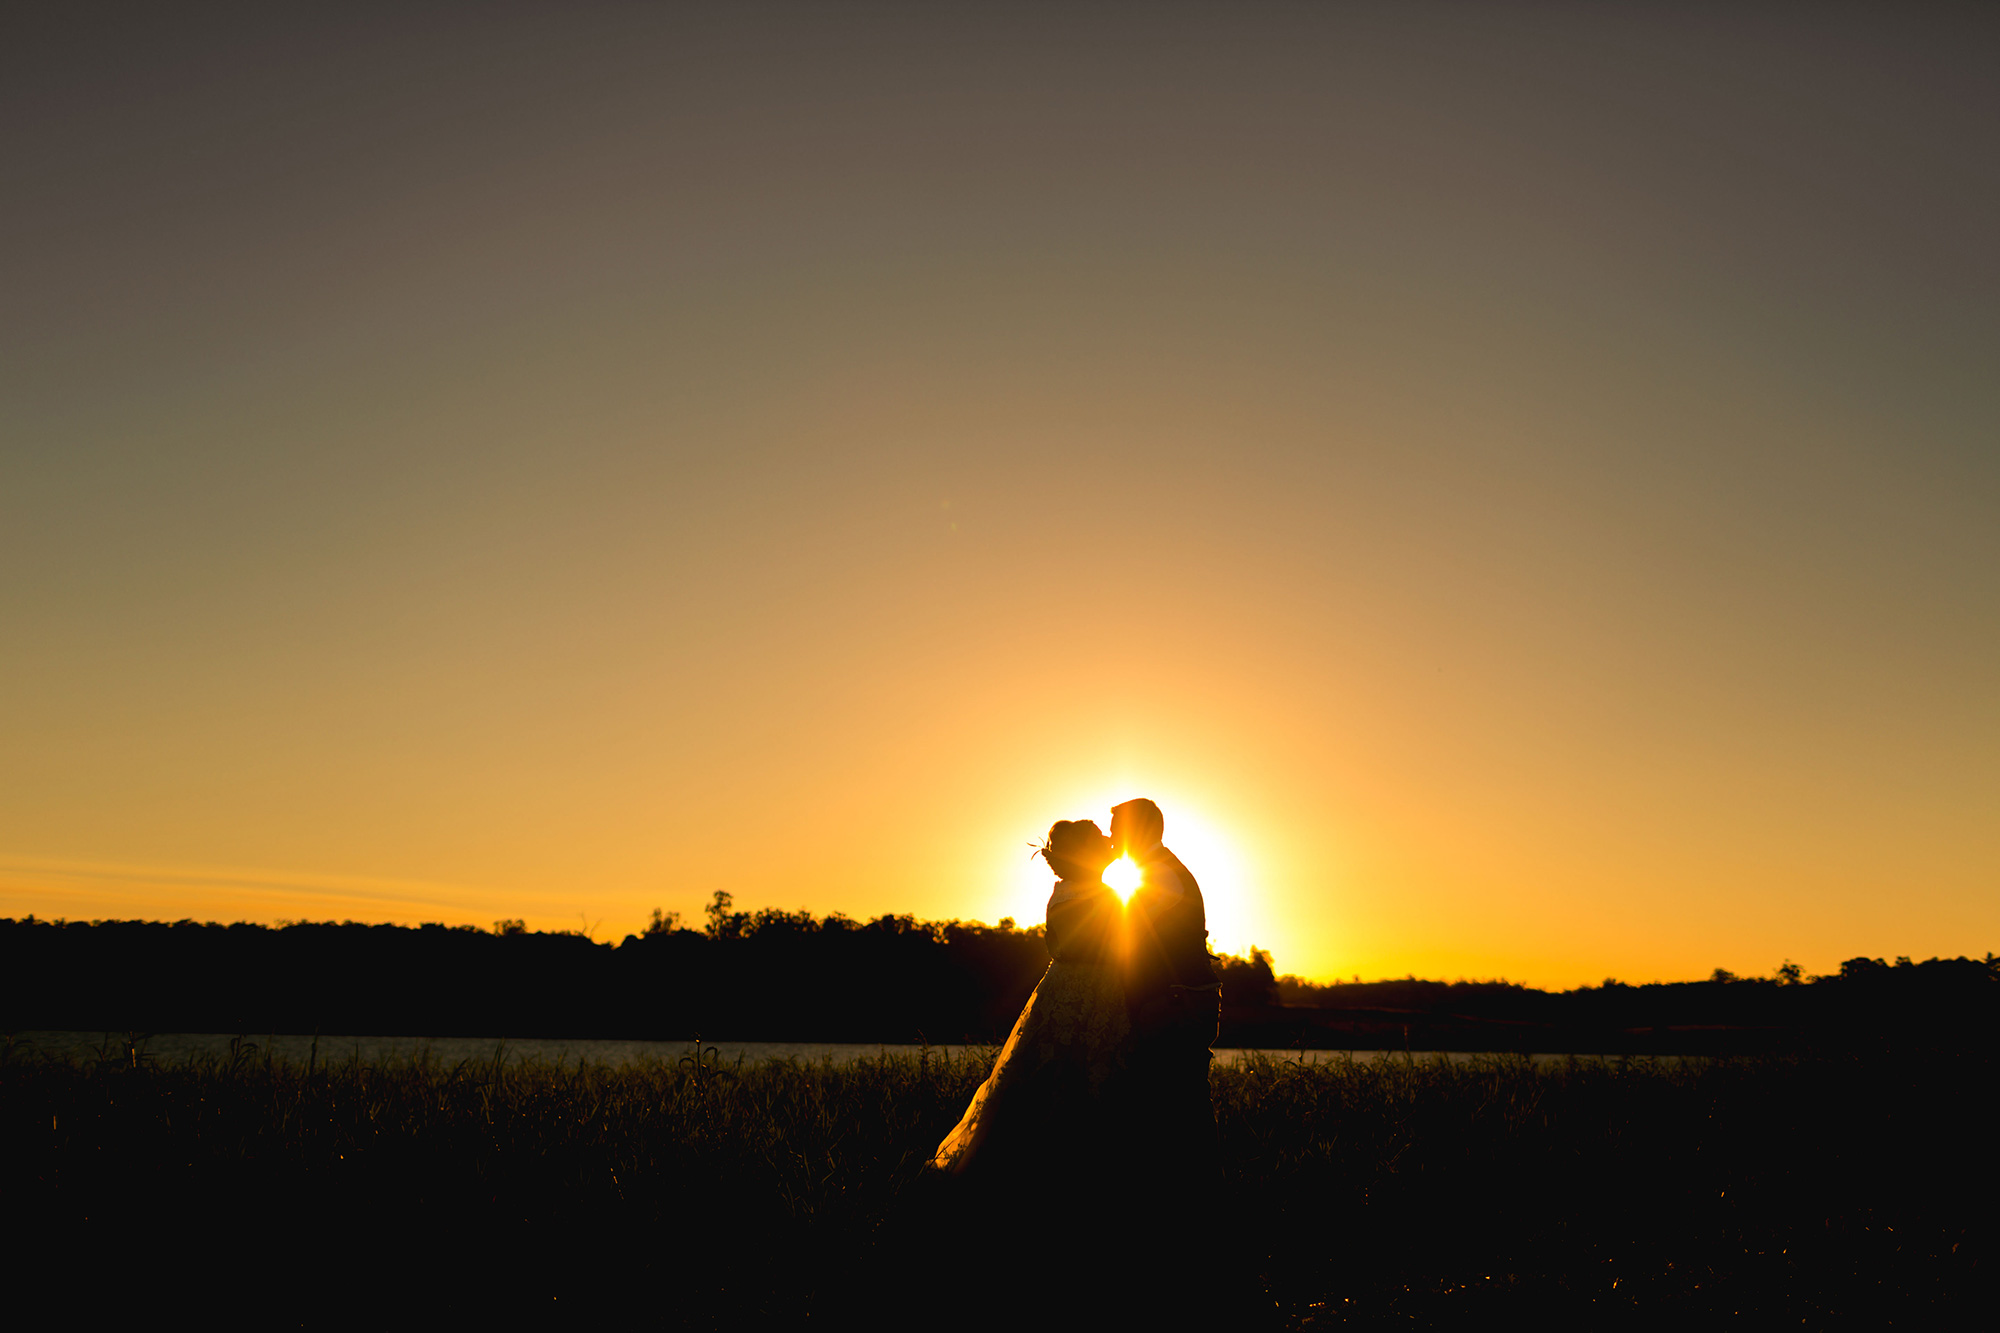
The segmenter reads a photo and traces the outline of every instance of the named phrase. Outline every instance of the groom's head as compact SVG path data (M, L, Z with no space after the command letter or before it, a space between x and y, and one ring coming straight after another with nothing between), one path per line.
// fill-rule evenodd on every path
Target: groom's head
M1144 853L1161 844L1164 831L1164 819L1159 807L1150 799L1136 798L1112 807L1111 837L1120 850L1127 853Z

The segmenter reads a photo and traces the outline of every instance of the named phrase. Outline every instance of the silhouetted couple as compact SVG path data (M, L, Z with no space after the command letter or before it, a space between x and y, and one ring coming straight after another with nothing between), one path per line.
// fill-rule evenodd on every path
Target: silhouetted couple
M1219 988L1208 954L1204 903L1195 877L1163 843L1164 819L1153 801L1138 798L1113 808L1109 837L1088 819L1055 823L1040 853L1058 878L1047 905L1045 942L1052 960L966 1112L932 1157L932 1167L961 1179L993 1225L993 1236L1023 1244L1071 1211L1086 1224L1095 1254L1124 1242L1156 1273L1203 1263L1221 1172L1208 1072L1219 1021ZM1126 904L1102 881L1104 872L1122 853L1138 864L1142 880ZM1149 1299L1166 1291L1155 1282L1140 1284Z

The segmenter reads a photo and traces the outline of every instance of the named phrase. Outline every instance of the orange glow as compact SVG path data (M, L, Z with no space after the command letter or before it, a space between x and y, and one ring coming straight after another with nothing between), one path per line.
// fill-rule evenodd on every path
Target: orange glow
M1118 896L1122 902L1128 902L1133 892L1138 888L1141 881L1140 867L1127 855L1113 862L1104 873L1104 881Z
M1080 36L835 9L778 25L722 5L712 41L636 16L547 41L543 22L494 17L477 60L442 26L271 67L261 38L216 61L245 79L134 78L79 40L34 118L37 167L10 179L0 497L0 916L525 921L618 940L660 907L696 925L716 889L741 907L1039 922L1052 877L1022 844L1145 795L1204 891L1214 949L1269 948L1281 974L1636 981L2000 949L2000 525L1992 522L2000 401L1990 376L1992 154L1982 112L1789 63L1726 18L1464 25L1423 7L1302 7L1282 24L1161 12L1136 45L1083 18ZM200 144L202 189L174 186L155 148Z

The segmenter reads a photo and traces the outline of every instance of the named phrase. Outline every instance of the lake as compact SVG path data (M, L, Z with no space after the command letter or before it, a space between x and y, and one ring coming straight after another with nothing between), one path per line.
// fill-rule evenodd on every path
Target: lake
M394 1037L283 1035L245 1037L216 1033L176 1033L147 1035L139 1045L144 1057L169 1064L200 1056L229 1057L233 1043L295 1063L359 1060L370 1064L423 1057L440 1063L488 1062L498 1058L508 1062L592 1063L614 1067L649 1061L675 1062L691 1053L692 1041L441 1037ZM927 1049L934 1058L962 1058L989 1053L992 1047L892 1045L887 1044L704 1041L710 1059L753 1064L774 1060L845 1063L886 1054L915 1056ZM34 1052L70 1057L125 1054L125 1033L57 1031L24 1031L12 1035L13 1055ZM1400 1052L1262 1050L1270 1058L1320 1063L1350 1058L1361 1061L1401 1058ZM1231 1063L1252 1052L1245 1048L1217 1048L1217 1060ZM1468 1052L1444 1052L1448 1059L1460 1063L1477 1057ZM1561 1055L1534 1055L1536 1063L1568 1058ZM1440 1053L1420 1052L1418 1058L1427 1060Z

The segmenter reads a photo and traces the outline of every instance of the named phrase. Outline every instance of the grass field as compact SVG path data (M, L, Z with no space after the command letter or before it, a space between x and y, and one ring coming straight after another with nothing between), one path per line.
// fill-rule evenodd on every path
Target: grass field
M0 1064L1 1202L20 1272L102 1303L179 1291L208 1308L294 1323L337 1323L430 1302L441 1312L614 1313L637 1322L725 1326L910 1309L950 1320L955 1296L1036 1279L967 1252L916 1273L909 1240L926 1227L919 1167L986 1071L982 1060L892 1056L848 1065L735 1066L691 1059L614 1069L501 1062L283 1063L246 1042L229 1058L165 1066L123 1047L71 1062L11 1055ZM1992 1056L1931 1054L1537 1065L1512 1057L1294 1065L1260 1058L1214 1069L1213 1088L1229 1176L1228 1197L1202 1243L1211 1268L1244 1325L1466 1327L1510 1316L1611 1326L1891 1326L1975 1313L1994 1277ZM1052 1207L1065 1246L1090 1245L1089 1208Z

